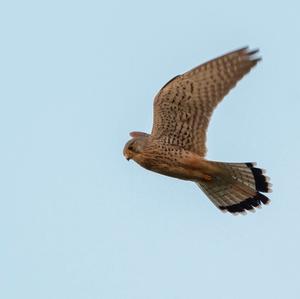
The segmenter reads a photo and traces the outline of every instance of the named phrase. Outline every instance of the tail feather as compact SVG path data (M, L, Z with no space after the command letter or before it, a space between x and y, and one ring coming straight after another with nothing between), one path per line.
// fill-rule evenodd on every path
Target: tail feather
M270 184L268 181L268 177L264 175L264 171L265 172L263 169L255 168L252 163L246 163L247 167L250 168L252 173L255 180L256 190L262 192L270 192Z
M205 181L201 180L197 182L197 184L217 207L223 211L227 211L231 213L242 213L253 210L259 207L263 204L269 204L269 198L259 192L267 193L272 191L270 187L269 178L263 174L266 172L262 169L255 167L257 163L233 163L211 162L218 170L214 176L213 174L213 179L209 181Z

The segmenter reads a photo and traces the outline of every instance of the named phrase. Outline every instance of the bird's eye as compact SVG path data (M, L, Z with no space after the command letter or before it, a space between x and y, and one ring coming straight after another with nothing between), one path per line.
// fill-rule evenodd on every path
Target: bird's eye
M133 146L131 145L127 148L131 151L133 151Z

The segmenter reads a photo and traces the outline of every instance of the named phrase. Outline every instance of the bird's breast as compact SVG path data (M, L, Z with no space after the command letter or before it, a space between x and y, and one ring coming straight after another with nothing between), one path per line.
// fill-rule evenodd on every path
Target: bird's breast
M134 159L137 163L148 170L164 175L184 180L198 180L207 174L207 169L206 169L204 160L195 154L182 153L179 155L169 153L167 154L164 152L157 152L155 153L144 153L136 156Z

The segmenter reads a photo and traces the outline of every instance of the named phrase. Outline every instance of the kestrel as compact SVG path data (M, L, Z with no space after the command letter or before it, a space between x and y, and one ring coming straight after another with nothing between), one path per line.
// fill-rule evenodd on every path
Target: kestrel
M154 120L151 134L139 132L130 132L131 139L126 143L123 153L127 160L132 159L144 168L164 175L195 182L204 192L211 201L221 210L233 213L244 213L270 201L263 193L271 192L270 184L262 169L255 167L256 163L228 163L205 160L206 148L206 133L211 115L216 106L244 75L248 73L261 59L257 54L258 50L250 51L247 47L229 53L198 66L183 74L175 77L163 86L154 99Z

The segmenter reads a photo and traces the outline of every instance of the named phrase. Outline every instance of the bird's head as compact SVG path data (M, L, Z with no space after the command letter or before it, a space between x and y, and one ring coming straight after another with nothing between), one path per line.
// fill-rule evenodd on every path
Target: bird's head
M134 137L126 143L123 152L123 154L127 160L133 159L134 160L136 156L143 152L146 140L149 135L145 133L139 132L133 132L129 134L131 135L129 136Z

